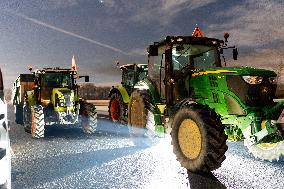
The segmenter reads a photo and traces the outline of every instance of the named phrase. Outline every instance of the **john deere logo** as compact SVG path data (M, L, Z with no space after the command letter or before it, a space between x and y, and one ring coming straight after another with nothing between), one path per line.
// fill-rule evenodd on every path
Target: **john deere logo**
M263 87L262 92L263 93L267 93L268 92L268 88L267 87Z

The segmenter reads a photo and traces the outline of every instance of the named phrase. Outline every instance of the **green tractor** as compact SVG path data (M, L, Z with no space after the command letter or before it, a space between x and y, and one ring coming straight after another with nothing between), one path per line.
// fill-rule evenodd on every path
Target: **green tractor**
M127 111L129 99L130 94L133 92L134 86L138 81L142 80L147 77L148 65L146 64L129 64L125 65L119 66L122 71L122 78L121 85L119 85L113 86L109 93L109 113L110 119L114 122L128 123L127 122Z
M272 71L247 67L221 67L221 60L223 49L233 48L233 58L237 59L237 48L227 46L228 34L225 34L225 41L196 35L190 36L168 36L163 40L148 47L148 77L134 86L135 90L131 95L128 108L128 122L130 135L144 140L133 139L137 143L155 144L159 138L170 132L172 140L173 150L177 159L182 166L193 172L214 170L220 167L225 158L225 153L228 148L225 140L238 141L243 140L245 145L254 156L266 160L278 160L284 153L284 135L283 116L282 112L284 101L274 102L276 87L276 73Z
M15 111L16 123L25 125L24 126L25 131L31 133L33 138L40 138L44 137L45 126L56 124L61 125L71 125L80 124L85 132L90 134L95 131L97 124L97 115L95 106L79 98L78 91L79 87L75 81L79 78L85 77L85 82L89 82L89 76L78 76L76 70L72 69L50 68L42 68L44 69L34 71L30 74L21 74L14 83L13 90L13 103L15 107Z

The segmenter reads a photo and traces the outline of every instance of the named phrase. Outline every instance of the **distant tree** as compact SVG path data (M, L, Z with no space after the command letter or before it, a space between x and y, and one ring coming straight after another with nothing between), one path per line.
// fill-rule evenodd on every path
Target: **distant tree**
M80 84L79 93L80 97L85 99L88 100L104 100L108 99L108 94L110 90L111 87L105 86L101 86L97 87L92 83L83 83L85 84Z
M282 59L281 61L277 66L276 72L277 74L277 85L278 83L277 87L276 96L279 98L283 98L284 96L284 82L283 84L284 76L284 65Z

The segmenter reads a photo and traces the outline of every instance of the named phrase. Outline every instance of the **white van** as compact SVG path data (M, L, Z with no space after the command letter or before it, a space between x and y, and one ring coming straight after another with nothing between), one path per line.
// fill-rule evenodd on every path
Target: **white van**
M4 98L4 94L3 81L1 69L0 70L0 189L10 189L11 187L11 158L10 149L9 130L7 118L7 106L6 102Z

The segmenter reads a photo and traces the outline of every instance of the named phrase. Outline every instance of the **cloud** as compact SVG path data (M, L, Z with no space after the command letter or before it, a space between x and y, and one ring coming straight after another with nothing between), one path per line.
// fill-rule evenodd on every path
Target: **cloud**
M128 13L129 15L128 19L135 22L144 24L148 24L154 22L159 25L164 25L170 23L180 12L184 10L188 11L196 9L217 1L217 0L174 0L176 1L170 0L165 0L147 1L147 4L143 1L136 1L128 0L120 1L108 0L104 0L104 5L110 9L111 14L123 14Z
M64 8L74 6L78 4L78 0L49 0L45 2L47 6L45 7L49 9L53 9Z
M29 1L21 0L1 0L0 3L0 5L1 7L19 9L25 8L47 10L53 10L71 7L75 6L82 2L82 0L81 1L77 0L46 0L42 1L36 0L27 0Z
M221 34L225 31L231 32L235 42L240 45L246 46L261 47L269 43L278 42L283 42L284 36L284 2L282 1L255 0L251 0L241 5L235 6L226 10L225 12L217 14L218 17L222 17L229 18L228 20L222 23L213 24L209 25L208 30L212 30L215 34Z
M49 0L41 1L35 0L31 0L31 4L32 3L37 7L44 10L53 10L65 8L71 7L75 6L79 4L79 0Z
M125 55L127 55L129 54L117 48L106 44L93 39L88 38L78 34L71 32L55 26L45 23L41 21L27 16L22 14L16 13L15 12L6 10L8 12L13 15L20 17L35 24L48 28L53 30L70 36L86 41L97 45L111 50Z
M132 56L146 56L147 55L147 51L146 48L134 48L136 49L132 49L128 54Z
M150 21L155 21L161 25L166 25L172 22L177 15L182 11L188 11L196 9L207 5L216 1L218 0L202 0L204 1L196 0L190 0L192 1L186 0L178 0L174 1L170 0L160 0L158 4L157 2L156 5L149 7L149 6L141 8L133 18L135 21L143 23L147 23Z
M171 13L169 12L177 10L177 12L183 9L188 8L190 10L196 9L204 6L214 2L218 0L201 0L203 1L197 0L178 0L174 1L170 0L161 0L161 5L162 3L161 9L166 12ZM186 7L183 6L186 5Z
M233 64L240 66L248 66L268 68L277 68L280 64L284 64L284 57L283 50L281 49L257 49L256 51L246 55L238 57L238 61L234 61Z

